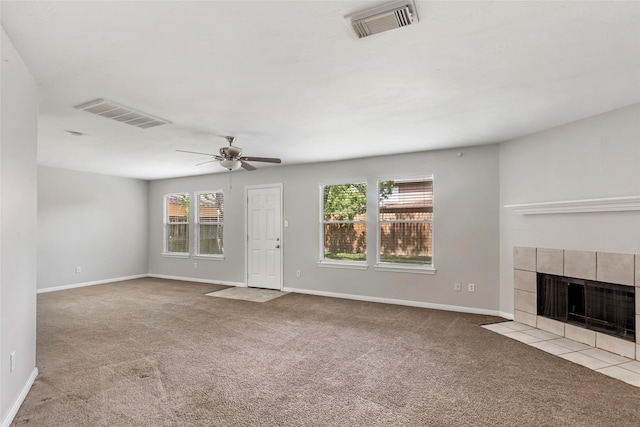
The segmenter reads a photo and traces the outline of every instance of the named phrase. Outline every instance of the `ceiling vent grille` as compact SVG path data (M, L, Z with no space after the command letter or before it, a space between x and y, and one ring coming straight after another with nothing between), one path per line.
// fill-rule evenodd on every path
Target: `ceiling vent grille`
M406 26L411 25L418 21L415 5L412 1L401 1L389 4L345 17L350 23L358 38L366 37L371 35Z
M137 127L145 129L166 124L171 124L171 122L133 109L116 103L107 99L99 98L73 107L77 109L82 110Z

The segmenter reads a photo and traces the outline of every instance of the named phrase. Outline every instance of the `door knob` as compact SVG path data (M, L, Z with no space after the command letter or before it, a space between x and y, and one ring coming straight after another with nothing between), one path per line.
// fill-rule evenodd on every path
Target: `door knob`
M280 245L277 245L274 247L279 248L280 248Z

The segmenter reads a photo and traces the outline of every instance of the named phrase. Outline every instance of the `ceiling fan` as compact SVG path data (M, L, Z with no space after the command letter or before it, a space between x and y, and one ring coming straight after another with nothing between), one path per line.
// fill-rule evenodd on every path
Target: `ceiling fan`
M218 161L223 168L230 170L235 170L241 167L249 171L257 169L246 161L274 163L281 163L280 158L252 157L242 156L242 149L232 145L236 138L232 136L225 136L225 139L229 142L229 146L220 148L218 155L214 154L182 150L175 150L181 152L211 156L215 159L197 164L197 166Z

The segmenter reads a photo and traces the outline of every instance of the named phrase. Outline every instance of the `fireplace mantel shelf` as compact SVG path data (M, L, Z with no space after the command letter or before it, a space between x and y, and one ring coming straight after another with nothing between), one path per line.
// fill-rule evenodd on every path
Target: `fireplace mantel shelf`
M504 208L512 209L515 213L523 215L536 214L582 213L599 212L634 211L640 211L640 196L627 196L619 197L575 200L517 204L505 205Z

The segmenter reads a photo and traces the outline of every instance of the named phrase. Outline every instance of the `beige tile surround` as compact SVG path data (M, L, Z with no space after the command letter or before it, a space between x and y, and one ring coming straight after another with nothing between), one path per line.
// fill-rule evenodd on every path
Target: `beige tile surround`
M514 321L526 325L593 347L605 350L630 359L640 360L640 287L640 254L630 254L552 249L546 248L514 247ZM537 272L599 281L636 287L636 343L542 317L537 316Z

